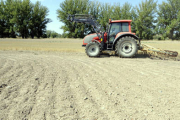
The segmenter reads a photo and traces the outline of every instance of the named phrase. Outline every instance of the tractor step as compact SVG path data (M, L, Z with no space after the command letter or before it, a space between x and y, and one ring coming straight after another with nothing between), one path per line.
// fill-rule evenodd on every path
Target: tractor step
M107 50L112 50L113 48L113 44L107 44Z

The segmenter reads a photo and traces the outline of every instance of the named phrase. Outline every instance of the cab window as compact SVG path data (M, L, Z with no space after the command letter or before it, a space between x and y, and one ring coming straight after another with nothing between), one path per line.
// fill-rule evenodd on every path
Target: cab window
M120 32L121 32L121 23L113 23L111 26L110 31L110 35L112 34L116 34L115 35Z
M129 24L127 23L122 23L122 32L129 32Z
M116 34L115 35L120 32L129 32L129 23L112 23L110 29L110 35L112 34Z

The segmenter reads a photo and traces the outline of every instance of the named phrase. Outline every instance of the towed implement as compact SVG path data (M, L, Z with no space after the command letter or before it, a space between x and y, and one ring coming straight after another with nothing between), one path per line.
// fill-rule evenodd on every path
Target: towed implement
M176 60L177 55L178 57L178 52L174 51L164 50L150 46L151 45L142 44L141 46L141 50L144 54L148 54L151 58L157 58L165 60L166 59L172 59Z
M148 45L142 44L140 39L136 34L131 32L131 24L132 20L113 20L109 19L109 24L108 28L105 33L105 30L104 32L101 26L91 15L86 15L76 14L74 15L68 15L68 20L72 22L75 22L89 24L91 25L95 32L95 33L85 36L83 40L83 47L86 47L86 54L90 57L95 57L100 56L100 55L103 51L107 51L112 52L110 51L115 51L115 54L119 56L120 57L129 58L135 56L135 55L139 49L140 50L144 53L148 54L152 56L157 56L161 58L177 57L178 53L174 51L164 50L158 49Z

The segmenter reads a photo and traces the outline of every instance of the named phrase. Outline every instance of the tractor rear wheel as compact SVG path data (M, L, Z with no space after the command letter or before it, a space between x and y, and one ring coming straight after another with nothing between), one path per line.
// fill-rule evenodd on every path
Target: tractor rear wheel
M123 37L120 39L119 40L116 44L116 49L115 50L118 55L118 56L127 58L132 57L136 54L138 46L137 48L137 45L136 40L133 38L129 36L125 36L127 37Z
M85 50L87 55L90 57L98 57L99 56L101 52L101 48L99 43L95 42L91 42L86 45L86 50Z

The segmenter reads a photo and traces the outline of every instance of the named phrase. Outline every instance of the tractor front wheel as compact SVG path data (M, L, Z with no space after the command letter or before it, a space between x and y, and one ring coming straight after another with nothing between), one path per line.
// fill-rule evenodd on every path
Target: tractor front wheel
M129 36L125 36L127 37L122 37L116 44L116 52L118 55L118 56L126 58L132 57L136 54L137 50L137 44L135 39Z
M101 51L100 44L96 42L91 42L87 44L86 47L86 54L90 57L98 57L100 55Z

